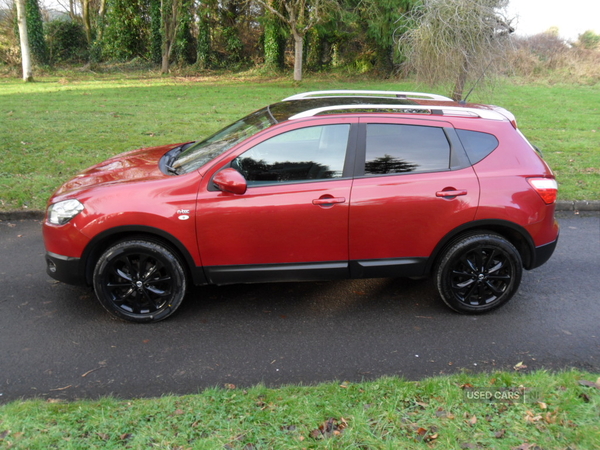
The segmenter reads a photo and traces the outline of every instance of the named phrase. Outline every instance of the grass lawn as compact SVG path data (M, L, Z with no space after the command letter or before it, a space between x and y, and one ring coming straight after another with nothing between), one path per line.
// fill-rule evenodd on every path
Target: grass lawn
M46 201L52 191L78 171L118 153L137 148L200 139L249 112L298 92L325 89L363 89L418 90L417 86L408 82L360 80L321 75L309 77L298 86L288 79L238 75L190 78L149 76L146 72L99 74L66 72L61 76L41 77L37 83L24 84L21 80L0 78L0 142L4 151L0 166L0 210L44 209ZM594 200L600 198L600 159L599 86L565 85L546 86L505 82L486 95L473 95L469 100L500 105L512 111L517 117L521 129L533 144L541 148L547 161L557 174L560 186L559 198L565 200Z
M193 449L257 450L262 449L434 449L591 450L600 448L600 379L596 380L597 375L575 371L552 374L541 371L528 374L503 372L489 375L459 375L426 379L415 383L389 377L357 384L331 383L309 387L293 386L271 389L261 386L241 390L230 385L206 390L197 395L130 400L105 399L67 403L36 401L15 402L0 407L0 448L15 449ZM483 400L474 400L475 393L482 393ZM494 400L484 400L489 394Z

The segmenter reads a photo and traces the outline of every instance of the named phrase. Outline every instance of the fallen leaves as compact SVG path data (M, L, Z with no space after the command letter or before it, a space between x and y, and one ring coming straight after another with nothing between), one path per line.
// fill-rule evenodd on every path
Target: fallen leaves
M523 362L518 362L513 368L514 370L519 371L523 370L527 368L527 365L524 365Z
M597 389L600 389L600 377L595 381L597 382L594 382L586 380L579 380L579 384L583 386L589 387L593 387Z
M435 414L437 418L443 418L450 419L454 419L455 417L453 414L446 411L442 408L440 407L436 410Z
M347 421L343 417L339 419L331 418L321 424L318 428L311 431L309 435L311 438L316 440L327 439L337 436L341 435L348 426Z
M511 450L541 450L543 449L536 444L524 443L516 447L512 447Z
M110 435L109 435L106 433L97 432L96 434L100 439L104 441L108 441L110 439Z

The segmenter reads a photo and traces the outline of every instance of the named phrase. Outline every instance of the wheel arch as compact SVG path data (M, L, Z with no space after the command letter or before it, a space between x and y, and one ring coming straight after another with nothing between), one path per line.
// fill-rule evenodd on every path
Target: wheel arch
M523 267L528 270L533 266L534 261L535 247L533 239L524 227L509 221L491 219L469 222L453 230L442 239L435 248L430 258L426 269L427 273L431 273L444 254L446 249L457 239L467 234L471 234L478 231L483 232L493 232L503 237L507 240L516 248L520 255L523 263Z
M127 240L129 238L146 240L164 245L179 256L184 267L193 284L198 285L207 283L202 267L197 267L191 255L185 246L176 238L172 235L160 229L148 226L138 225L131 225L112 228L101 233L94 237L86 247L83 253L82 258L84 262L84 271L85 280L88 285L92 285L92 280L94 268L97 262L104 250L115 243Z

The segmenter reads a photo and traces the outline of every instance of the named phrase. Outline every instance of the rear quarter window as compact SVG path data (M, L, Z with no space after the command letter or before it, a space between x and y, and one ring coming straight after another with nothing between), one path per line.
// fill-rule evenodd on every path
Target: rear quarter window
M487 133L457 129L456 131L465 149L471 164L473 165L479 162L489 155L492 151L496 149L499 144L499 142L494 135Z

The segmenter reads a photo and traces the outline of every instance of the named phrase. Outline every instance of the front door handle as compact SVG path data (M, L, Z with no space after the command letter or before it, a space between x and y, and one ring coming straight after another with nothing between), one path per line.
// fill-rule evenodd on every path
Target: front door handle
M436 197L449 198L467 195L467 190L463 189L446 188L444 190L436 192Z
M334 204L344 203L346 202L346 198L342 197L333 197L329 195L326 195L321 197L317 199L312 200L313 205L322 206L331 206Z

